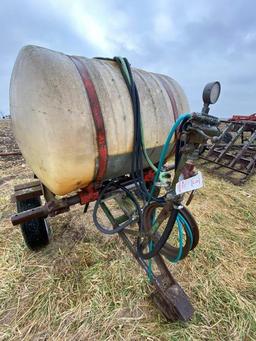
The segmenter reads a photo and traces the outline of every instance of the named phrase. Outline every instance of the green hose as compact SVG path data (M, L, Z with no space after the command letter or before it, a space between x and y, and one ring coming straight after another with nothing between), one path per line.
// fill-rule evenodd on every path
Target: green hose
M168 149L171 141L176 130L183 120L191 117L191 114L184 114L179 116L177 120L172 127L168 135L164 145L162 149L159 162L158 167L156 167L150 158L147 152L145 145L144 137L144 133L142 124L140 125L141 133L141 145L143 154L149 165L155 173L155 176L148 201L150 202L154 192L157 181L163 182L167 181L167 176L168 172L163 172L162 168L165 161ZM178 213L177 220L179 235L179 251L175 259L170 260L173 262L179 261L182 255L182 251L183 245L182 246L183 230L183 225L190 238L191 248L193 243L193 238L191 230L189 225L187 221ZM127 84L132 85L132 80L127 66L124 58L120 57L115 57L114 59L120 66L121 71L124 78ZM152 268L152 259L149 259L148 268L148 276L151 281L153 277ZM155 221L155 211L152 220L152 229L154 232L158 229L158 225ZM150 250L154 249L154 242L151 240L148 246Z
M170 130L164 145L161 152L160 160L158 165L158 169L155 176L152 188L151 187L150 197L148 201L150 201L153 195L155 188L156 183L159 179L160 173L161 175L161 170L163 166L166 156L170 142L176 130L183 120L184 120L191 117L191 116L192 115L187 113L179 116L174 124Z

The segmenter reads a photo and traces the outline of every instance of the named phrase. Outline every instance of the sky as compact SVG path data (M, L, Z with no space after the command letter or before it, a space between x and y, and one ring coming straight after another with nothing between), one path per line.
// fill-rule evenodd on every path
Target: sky
M64 0L1 0L0 13L0 112L9 113L9 85L12 69L18 52L24 45L33 44L70 54L89 57L100 56L108 57L123 56L127 57L132 66L154 72L166 74L177 80L185 90L192 111L200 111L202 106L202 91L205 84L211 81L220 80L222 87L222 92L218 102L212 108L211 113L221 117L226 117L236 114L249 114L256 111L256 4L255 0L217 0L213 1L193 0L131 0L127 1L111 0L74 0L70 1Z

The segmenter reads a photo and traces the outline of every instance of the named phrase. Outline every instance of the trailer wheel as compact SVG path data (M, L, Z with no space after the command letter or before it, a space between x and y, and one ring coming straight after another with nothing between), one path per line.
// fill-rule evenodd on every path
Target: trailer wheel
M20 224L22 234L25 242L29 249L36 251L44 247L49 244L50 238L50 229L45 219L43 218L39 218ZM41 205L41 201L39 197L35 197L21 201L17 201L17 209L18 213L37 207Z

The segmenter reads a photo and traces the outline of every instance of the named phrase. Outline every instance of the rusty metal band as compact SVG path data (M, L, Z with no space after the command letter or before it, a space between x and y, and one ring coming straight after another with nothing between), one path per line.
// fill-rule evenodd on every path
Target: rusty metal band
M170 100L174 116L175 121L176 121L179 115L178 116L178 111L176 103L175 98L171 89L170 90L170 86L164 77L159 76L161 75L156 75L159 80L163 86L167 93Z
M79 57L69 56L75 65L80 75L82 80L88 97L93 118L95 126L97 143L98 149L98 156L99 160L98 163L98 167L95 181L99 182L103 180L106 172L107 167L108 155L106 134L103 117L99 101L95 87L88 71L87 67L83 61Z

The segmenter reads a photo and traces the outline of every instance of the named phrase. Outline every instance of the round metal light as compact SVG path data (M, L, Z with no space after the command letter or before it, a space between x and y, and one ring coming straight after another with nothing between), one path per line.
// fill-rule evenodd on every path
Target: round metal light
M203 100L205 104L212 104L216 103L219 97L221 91L221 87L220 82L216 81L206 84L206 85L203 91Z

